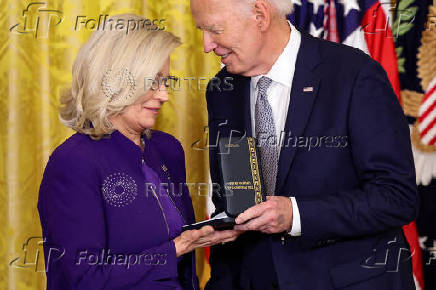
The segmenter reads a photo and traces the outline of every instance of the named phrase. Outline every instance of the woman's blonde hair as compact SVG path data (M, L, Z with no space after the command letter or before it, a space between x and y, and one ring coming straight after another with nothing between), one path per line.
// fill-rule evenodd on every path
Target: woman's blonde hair
M89 135L94 139L100 139L103 135L111 133L114 129L108 118L121 112L125 107L134 103L149 90L153 83L145 80L154 79L175 47L181 44L180 39L169 32L164 31L155 26L145 26L143 18L133 14L120 14L110 18L113 25L104 29L94 31L89 39L80 49L73 66L71 87L61 95L60 119L62 123L78 132ZM136 29L131 28L135 22Z

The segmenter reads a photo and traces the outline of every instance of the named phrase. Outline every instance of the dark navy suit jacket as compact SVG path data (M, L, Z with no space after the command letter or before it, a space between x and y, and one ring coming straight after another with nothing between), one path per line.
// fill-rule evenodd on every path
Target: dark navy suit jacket
M254 267L262 274L263 260L252 262L256 254L256 243L265 239L269 243L280 289L384 289L414 289L409 249L401 228L416 218L418 206L418 200L413 159L408 126L401 107L391 87L385 72L378 63L359 50L318 39L302 33L302 41L298 54L285 127L285 141L281 150L275 195L295 196L301 217L302 237L293 237L281 234L269 235L244 234L232 243L213 247L211 251L211 277L206 289L250 289L252 281L247 273ZM215 141L221 136L251 135L250 105L250 78L231 74L224 67L216 76L221 79L232 77L233 90L222 90L209 86L207 93L210 145L210 165L212 181L221 184ZM224 209L224 200L221 192L212 196L218 213Z
M46 167L40 189L38 204L44 239L44 251L47 270L47 289L174 289L175 285L174 280L178 279L184 289L198 289L198 281L195 271L195 256L193 251L177 259L174 242L170 239L166 218L155 195L146 188L146 181L141 168L143 158L159 175L162 182L167 181L170 195L186 224L194 223L195 219L192 203L186 183L184 154L181 144L171 135L158 131L152 131L151 139L144 138L145 146L144 155L139 147L118 131L114 131L111 135L94 142L88 135L76 133L58 147L52 154ZM164 191L156 190L156 194L168 194Z

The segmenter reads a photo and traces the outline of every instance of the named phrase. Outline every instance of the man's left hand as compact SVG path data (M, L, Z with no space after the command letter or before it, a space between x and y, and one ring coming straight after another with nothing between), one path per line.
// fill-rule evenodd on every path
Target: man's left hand
M235 230L247 231L248 230L259 231L270 234L275 233L279 233L291 230L293 216L292 211L292 203L290 198L282 196L267 196L266 201L261 203L246 210L236 218L236 223Z

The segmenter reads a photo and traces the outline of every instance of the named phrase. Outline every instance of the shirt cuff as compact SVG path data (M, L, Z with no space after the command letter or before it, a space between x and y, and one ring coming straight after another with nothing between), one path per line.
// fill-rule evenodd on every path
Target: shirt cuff
M290 231L288 231L288 234L292 236L301 236L301 222L300 215L297 203L295 197L290 197L292 204L293 218L292 223L292 227Z

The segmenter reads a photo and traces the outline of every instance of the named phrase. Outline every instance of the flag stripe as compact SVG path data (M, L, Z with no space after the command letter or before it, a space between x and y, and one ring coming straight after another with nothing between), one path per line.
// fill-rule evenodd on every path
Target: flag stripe
M434 94L436 90L436 86L433 86L430 90L430 91L426 93L424 98L422 102L423 103L425 103L426 102L428 98Z
M434 146L436 143L436 134L428 143L428 145L430 145Z
M426 129L426 133L421 135L422 140L421 140L423 143L428 145L433 138L436 134L436 129L435 125L436 123L436 119L434 119L429 125Z
M428 117L432 116L432 113L434 113L436 104L436 94L432 99L432 103L428 103L429 107L424 109L426 110L424 112L419 118L419 122L423 124L426 119L428 120L427 116ZM423 105L422 107L424 107ZM433 115L434 117L434 114Z
M421 124L420 122L418 128L420 132L423 132L428 127L432 120L436 118L436 110L432 110L426 117L422 119Z

